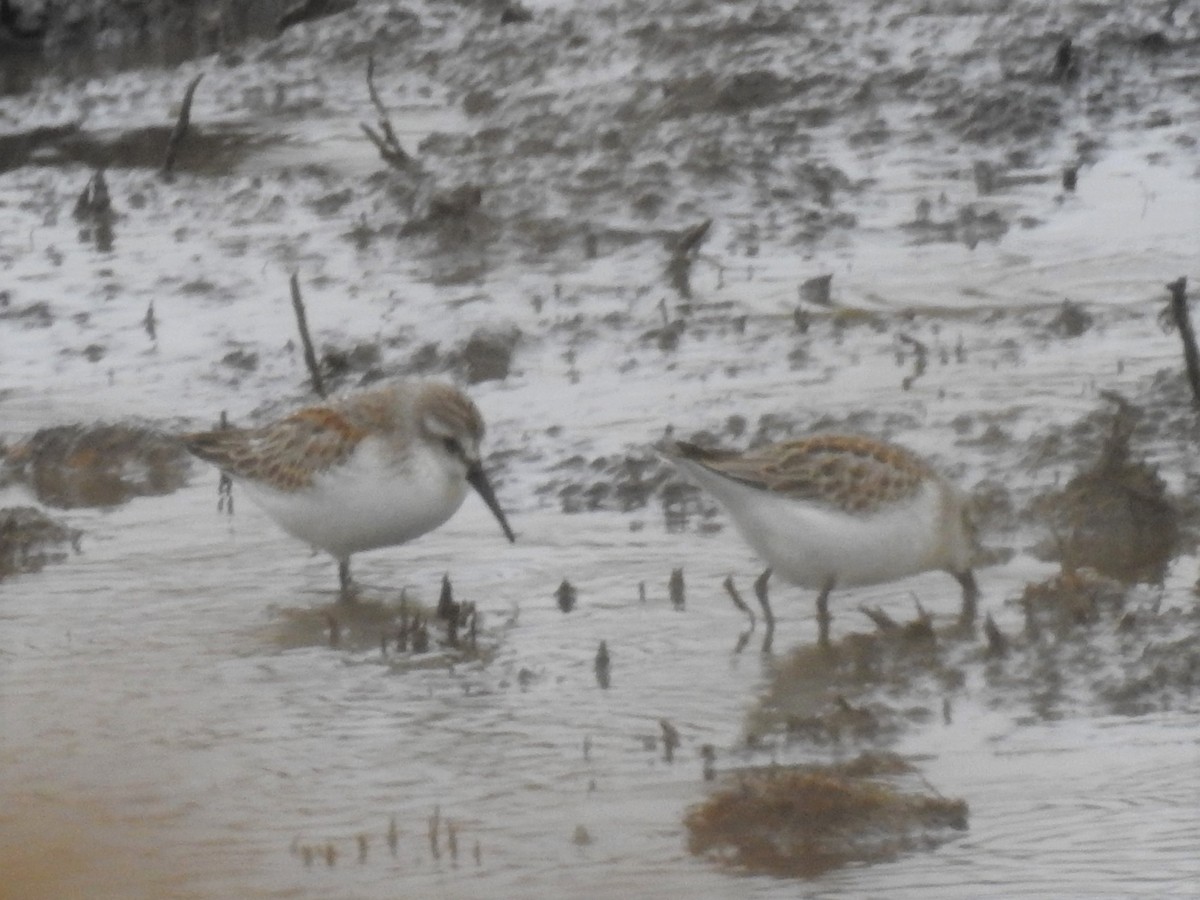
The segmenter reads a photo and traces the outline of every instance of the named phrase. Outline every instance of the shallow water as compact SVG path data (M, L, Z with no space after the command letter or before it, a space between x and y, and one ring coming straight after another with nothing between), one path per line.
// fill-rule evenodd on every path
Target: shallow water
M333 567L318 557L308 561L250 508L228 521L212 512L210 483L97 516L85 554L42 574L6 582L0 662L3 672L3 840L10 860L43 849L55 872L44 892L8 896L63 896L80 878L96 896L383 896L394 890L442 896L551 895L579 883L597 898L685 891L708 896L796 896L788 880L731 876L686 855L680 814L704 796L699 746L712 743L722 768L764 757L737 752L742 714L767 675L759 653L731 653L741 619L719 594L721 574L748 565L735 542L711 538L699 564L687 539L647 531L631 534L610 516L587 517L564 546L557 515L526 513L515 549L492 536L483 510L470 510L410 550L363 556L358 576L371 585L404 580L429 599L449 558L457 595L481 602L490 634L503 634L496 657L486 665L393 670L376 651L279 650L277 606L323 602ZM956 896L1069 896L1188 895L1200 873L1194 851L1200 833L1194 710L1140 717L1017 723L1011 710L977 708L968 690L950 725L930 725L902 742L934 787L970 802L970 830L935 853L829 875L803 889L811 896ZM434 810L458 827L458 860L432 858L425 829ZM812 611L776 593L784 641L812 638ZM678 612L666 600L667 563L687 559L688 607ZM954 612L954 595L932 576L908 584L945 617ZM561 614L546 588L568 570L580 594L579 609ZM678 727L684 744L670 765L655 742L661 717ZM591 667L599 640L607 641L613 659L611 688L600 690ZM1020 570L1006 567L983 574L984 595L995 597ZM305 863L292 847L331 843L338 861ZM860 598L898 608L907 605L906 589L879 588ZM387 849L386 832L393 815L401 832L396 858ZM853 613L835 605L835 626L849 627ZM779 761L801 761L804 753L779 747ZM358 863L358 835L368 835L367 860ZM592 843L574 843L581 825Z
M775 584L776 657L733 651L744 623L720 585L733 572L745 595L760 565L730 528L667 530L660 507L564 515L562 491L614 484L612 458L643 457L668 426L743 446L761 426L782 435L837 426L895 438L928 455L968 488L990 479L1005 485L1018 509L1092 459L1091 448L1058 443L1114 389L1141 403L1159 402L1180 366L1178 337L1159 327L1164 282L1195 271L1200 208L1193 110L1164 82L1146 95L1173 112L1172 124L1151 130L1079 115L1072 127L1110 129L1073 195L1056 183L1080 136L1068 128L1007 188L981 199L970 175L974 155L951 139L915 140L902 103L879 105L899 141L850 150L838 121L812 145L873 186L845 198L858 224L814 239L796 239L797 204L785 198L764 209L757 185L730 176L682 195L652 222L599 205L588 217L642 234L589 260L572 249L540 256L518 241L485 246L478 278L439 280L458 258L382 231L362 244L346 237L361 222L378 229L405 216L357 126L370 118L359 69L301 33L246 51L255 78L205 59L179 69L46 84L0 107L0 124L10 130L82 117L98 131L162 126L192 71L207 72L194 114L197 127L262 128L265 134L219 176L187 170L169 185L144 168L108 171L117 216L110 250L69 212L91 171L50 158L0 174L0 410L9 442L47 425L138 416L168 431L209 425L224 408L240 423L308 399L290 314L286 276L299 269L318 344L378 344L386 372L404 366L427 342L454 349L476 328L520 328L511 375L470 388L487 417L497 488L520 539L510 547L475 498L445 527L409 546L356 558L356 574L377 598L435 600L443 572L484 614L486 661L420 666L370 650L292 645L287 622L332 601L334 565L294 544L240 496L234 518L216 513L215 475L198 465L187 489L105 510L50 511L86 533L79 556L0 586L0 896L183 897L585 896L822 897L1195 896L1200 877L1200 752L1195 694L1174 697L1154 714L1116 718L1085 699L1045 717L970 680L954 700L953 721L916 724L899 742L934 790L969 802L970 829L936 850L803 882L732 874L687 854L682 813L706 796L699 748L714 745L719 770L821 756L778 739L747 751L743 726L787 650L816 636L811 596ZM381 56L381 87L407 144L478 129L459 103L464 78L449 52L408 70ZM834 596L834 635L866 627L860 604L909 614L913 596L942 620L957 613L957 586L937 574ZM980 571L984 610L1016 634L1023 586L1056 570L1028 551L1039 535L1027 523L990 539L1014 551L1010 561ZM1200 476L1186 409L1154 409L1167 422L1137 447L1180 495ZM905 227L924 198L938 221L953 221L964 204L1000 209L1010 226L999 240L918 241ZM711 215L717 220L684 302L668 286L659 234ZM524 159L465 154L441 186L485 173L494 215L540 186L522 182ZM540 102L587 93L587 72L618 81L641 66L618 55L538 86ZM805 334L793 322L800 281L829 271L844 319L817 307ZM1168 609L1192 609L1197 558L1186 552L1148 597ZM455 50L465 27L437 4L418 5L435 48ZM359 52L387 14L365 3L365 25L312 33ZM951 48L972 46L973 17L919 18ZM1094 316L1092 327L1066 338L1052 325L1067 298ZM443 826L436 859L426 832L434 812L458 829L455 859ZM929 347L929 369L905 387L914 362L899 333ZM666 318L686 322L675 350L647 338ZM688 606L672 609L666 587L671 569L684 567ZM592 666L601 640L612 653L612 687L600 689ZM671 764L662 757L660 718L678 728L683 744ZM635 159L651 169L687 141L663 139ZM578 588L579 608L563 615L553 593L565 577ZM0 489L2 506L31 502L21 487ZM250 369L220 362L232 350L256 356ZM160 323L153 338L140 325L151 301ZM545 166L588 167L565 151ZM588 192L573 184L563 221ZM393 816L400 832L394 857L386 836ZM791 188L788 170L766 180Z

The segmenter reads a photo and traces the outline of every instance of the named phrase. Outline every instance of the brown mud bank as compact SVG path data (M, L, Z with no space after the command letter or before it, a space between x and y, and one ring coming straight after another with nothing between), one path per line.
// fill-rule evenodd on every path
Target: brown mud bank
M354 0L330 0L316 3L293 0L251 0L211 4L170 3L159 0L138 0L134 2L32 2L28 0L4 0L0 7L0 95L26 89L34 77L47 72L74 77L137 67L171 66L195 57L232 50L248 37L272 37L294 24L346 10Z
M913 195L911 217L889 226L906 243L1000 241L1010 229L1041 224L1014 207L1007 197L1031 183L1057 182L1063 165L1073 172L1069 194L1105 149L1105 134L1176 127L1171 101L1192 86L1185 62L1200 38L1194 14L1174 9L1157 19L1121 10L1073 17L1028 3L991 28L988 4L963 3L935 15L917 4L807 5L801 10L768 5L749 10L698 7L664 13L629 3L602 4L594 9L548 8L513 19L508 4L418 3L386 11L375 4L305 3L324 40L312 43L309 27L279 30L290 8L278 3L221 4L212 9L149 2L50 6L44 23L46 52L69 45L123 58L175 40L191 55L215 54L231 75L242 71L255 83L227 97L221 116L262 117L235 101L274 90L277 101L258 104L278 115L325 116L353 98L314 95L308 70L258 83L253 66L312 57L323 77L354 78L360 118L369 121L368 88L383 119L394 102L439 96L462 116L457 128L432 130L415 143L385 141L391 176L347 187L363 235L387 235L395 212L410 213L430 191L446 198L467 190L483 203L465 244L476 251L470 263L439 262L470 282L487 276L504 250L533 263L615 257L632 244L667 244L661 261L682 297L691 296L687 268L704 254L685 242L696 222L717 222L725 250L753 257L775 246L807 253L816 241L854 231L891 188L887 181L920 168L916 158L942 159L949 177L976 185L974 200ZM64 159L96 159L95 140L63 135ZM49 70L68 80L87 70L75 50ZM137 158L134 132L114 142L113 160ZM219 162L233 135L205 137ZM44 145L50 134L22 129L18 143ZM438 263L439 247L415 244L409 251ZM1144 96L1153 85L1163 99L1147 110ZM364 78L371 57L381 94ZM223 89L213 71L200 92ZM198 116L192 123L201 133L214 124ZM178 60L178 53L157 49L158 58ZM410 233L426 220L411 214Z

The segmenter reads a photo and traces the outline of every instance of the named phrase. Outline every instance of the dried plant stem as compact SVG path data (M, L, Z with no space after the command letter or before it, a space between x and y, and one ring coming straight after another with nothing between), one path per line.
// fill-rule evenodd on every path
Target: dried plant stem
M402 171L407 171L413 166L414 160L402 147L391 123L389 114L384 106L376 88L374 78L375 63L373 54L368 57L366 78L369 95L376 112L378 130L365 123L360 123L360 127L371 142L375 145L383 160L393 167Z
M297 274L292 274L290 281L292 302L303 347L305 362L310 374L313 388L317 395L323 399L328 396L320 371L307 323L306 313L300 291Z
M196 88L203 77L203 72L194 77L186 88L178 119L169 138L162 171L164 175L168 176L172 175L178 150L189 128L191 108Z
M1191 322L1186 293L1186 278L1182 277L1166 285L1171 295L1170 310L1181 337L1189 383L1192 390L1195 404L1200 407L1200 353L1197 349L1195 333Z

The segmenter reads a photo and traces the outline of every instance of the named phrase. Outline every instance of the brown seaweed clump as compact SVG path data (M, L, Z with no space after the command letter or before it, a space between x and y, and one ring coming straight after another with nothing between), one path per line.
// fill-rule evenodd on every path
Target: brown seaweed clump
M1060 573L1044 581L1027 585L1020 601L1025 613L1025 634L1012 640L1017 663L988 669L988 685L1005 693L1007 704L1026 694L1034 711L1042 718L1059 718L1072 707L1091 699L1104 714L1143 715L1170 709L1193 707L1200 692L1200 648L1195 636L1200 632L1200 608L1190 603L1162 607L1162 597L1140 602L1131 588L1088 569Z
M1150 465L1132 458L1129 441L1140 412L1119 398L1113 397L1118 403L1110 433L1094 466L1076 475L1060 494L1050 497L1052 526L1058 536L1060 558L1065 570L1088 567L1127 584L1138 583L1160 584L1178 545L1180 515L1168 497L1164 481Z
M135 496L160 495L173 492L185 483L190 463L184 448L175 438L149 428L121 424L88 426L73 424L42 429L8 453L6 463L16 477L29 483L40 502L62 509L118 505Z
M1092 569L1066 569L1042 582L1027 584L1020 600L1026 619L1026 634L1033 637L1045 629L1061 635L1076 627L1094 624L1106 615L1119 616L1124 612L1127 590L1118 580L1104 577Z
M968 810L965 801L930 795L905 793L871 777L896 771L898 766L878 766L879 755L871 755L864 765L863 758L838 766L771 767L734 773L732 782L686 814L690 852L708 857L725 866L754 873L811 878L848 864L886 861L905 853L934 848L967 827ZM901 759L887 755L883 757L907 768Z
M11 575L38 571L48 562L62 561L68 555L63 545L69 545L77 551L81 532L59 524L32 507L13 507L0 509L0 580Z

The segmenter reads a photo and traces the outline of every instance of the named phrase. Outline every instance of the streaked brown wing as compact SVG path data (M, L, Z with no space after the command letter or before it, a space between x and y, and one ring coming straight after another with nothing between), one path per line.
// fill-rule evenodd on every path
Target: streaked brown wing
M806 439L780 443L741 454L708 450L685 444L677 445L679 454L727 477L757 488L797 499L822 503L844 511L869 512L885 504L912 496L932 473L924 462L903 448L866 438L836 435L822 435Z
M316 474L347 459L366 434L337 411L326 407L311 407L273 424L256 429L225 429L186 435L181 439L191 453L236 477L262 482L280 490L293 490L310 485Z

